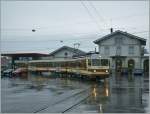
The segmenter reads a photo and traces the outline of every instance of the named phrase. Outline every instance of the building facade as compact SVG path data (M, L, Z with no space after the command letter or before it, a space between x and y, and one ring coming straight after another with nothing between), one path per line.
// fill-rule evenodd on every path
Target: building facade
M67 46L63 46L50 53L48 57L41 58L44 59L67 59L75 57L82 56L82 55L85 56L86 54L87 53L81 50L77 49Z
M94 43L98 45L99 49L99 53L101 58L106 58L110 60L110 67L111 69L126 68L132 67L134 69L143 69L144 67L142 62L145 60L143 60L144 54L144 47L146 44L146 40L137 36L130 34L126 32L121 31L117 30L119 31L112 32L112 33L105 36L101 38L94 41Z

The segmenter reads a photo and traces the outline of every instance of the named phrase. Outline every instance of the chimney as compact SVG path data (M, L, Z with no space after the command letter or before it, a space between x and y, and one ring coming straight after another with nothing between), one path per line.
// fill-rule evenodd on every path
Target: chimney
M113 33L113 28L110 28L110 32Z

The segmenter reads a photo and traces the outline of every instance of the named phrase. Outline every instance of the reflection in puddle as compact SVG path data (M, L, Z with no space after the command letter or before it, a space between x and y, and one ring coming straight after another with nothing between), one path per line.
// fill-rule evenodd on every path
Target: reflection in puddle
M106 96L109 96L109 92L107 87L105 90L106 94Z
M93 94L96 99L97 93L96 92L96 88L94 88L93 93Z
M142 94L139 88L142 84L141 77L134 77L134 80L130 81L129 79L128 81L128 77L117 76L111 77L108 79L104 80L104 82L93 82L95 83L91 82L84 81L84 82L77 80L73 80L65 78L59 78L45 77L38 75L32 75L25 79L13 78L9 80L9 86L7 86L10 92L12 91L16 93L16 94L21 93L23 93L26 98L26 94L30 94L32 92L39 96L40 100L45 98L45 94L46 95L51 96L55 96L66 93L66 91L71 91L73 90L86 88L90 87L90 93L91 95L76 108L73 112L77 112L79 111L83 112L85 111L103 113L103 112L108 113L113 112L111 113L122 112L144 112L142 106L143 106L141 102L142 98L141 96ZM41 97L42 94L44 97Z

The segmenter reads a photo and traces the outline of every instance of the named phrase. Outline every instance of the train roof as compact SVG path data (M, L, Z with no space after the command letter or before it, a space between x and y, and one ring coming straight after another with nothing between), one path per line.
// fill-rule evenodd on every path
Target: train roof
M86 58L75 58L73 59L58 59L44 60L33 60L29 61L29 63L42 62L58 62L71 61L84 60Z

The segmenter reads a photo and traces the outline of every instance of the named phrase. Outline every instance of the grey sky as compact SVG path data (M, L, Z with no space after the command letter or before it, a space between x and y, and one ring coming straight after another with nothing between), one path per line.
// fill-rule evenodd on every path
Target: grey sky
M73 47L73 43L79 43L81 44L79 48L85 51L89 51L94 50L95 45L93 42L94 40L99 38L102 36L110 33L109 29L112 27L116 30L120 30L129 32L146 39L148 39L149 23L149 5L148 1L105 1L107 2L101 1L83 1L85 2L77 1L70 1L72 2L66 1L34 1L3 1L1 5L1 31L2 31L1 50L3 52L36 52L49 53L54 50L61 46L66 45ZM32 32L32 29L36 29L36 32ZM146 47L149 48L148 41ZM60 41L64 41L61 43Z

